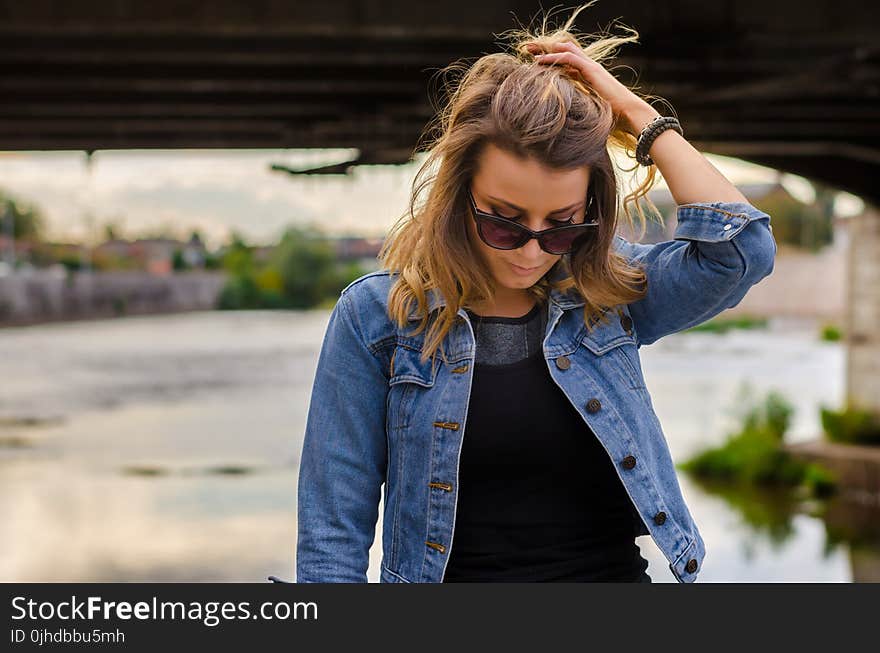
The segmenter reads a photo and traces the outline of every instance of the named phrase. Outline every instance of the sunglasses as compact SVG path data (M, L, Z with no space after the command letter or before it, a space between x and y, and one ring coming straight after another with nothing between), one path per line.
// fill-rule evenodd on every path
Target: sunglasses
M479 236L484 243L496 249L509 250L520 248L533 238L537 239L540 248L551 254L560 255L571 253L580 243L585 238L593 233L599 222L593 221L549 228L537 232L509 219L479 210L468 187L468 195ZM594 198L591 197L587 207L587 214Z

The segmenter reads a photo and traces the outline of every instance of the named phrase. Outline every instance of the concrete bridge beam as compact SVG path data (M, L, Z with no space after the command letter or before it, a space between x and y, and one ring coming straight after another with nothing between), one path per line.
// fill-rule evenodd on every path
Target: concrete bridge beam
M848 399L856 405L872 410L880 417L880 208L868 205L863 213L852 218L850 245L850 254L848 258L848 298L846 331L848 344L846 390Z

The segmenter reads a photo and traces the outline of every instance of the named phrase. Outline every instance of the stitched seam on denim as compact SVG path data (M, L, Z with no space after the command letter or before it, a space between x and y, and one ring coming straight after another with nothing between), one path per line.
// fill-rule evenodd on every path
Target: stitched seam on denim
M430 382L426 381L420 377L410 374L401 374L391 378L395 381L389 385L398 385L403 383L407 383L427 388L431 388L433 384Z
M624 304L624 314L630 318L631 322L632 337L636 345L637 349L641 346L641 342L638 335L638 330L636 327L635 320L632 316L628 308Z
M395 355L395 364L397 367L397 373L389 377L389 385L397 385L403 383L409 383L421 386L426 388L430 388L434 386L436 379L436 370L426 379L418 373L413 373L407 367L405 357L400 361L396 361ZM418 371L423 373L425 371L420 369Z
M742 272L739 278L739 282L745 279L749 271L748 259L744 253L742 248L740 244L734 238L729 241L732 244L740 259L742 268ZM740 286L737 284L736 289Z
M589 351L598 356L602 356L616 348L628 344L635 344L635 340L632 336L620 335L600 346L595 343L588 335L584 337L581 344L583 344Z
M666 513L666 519L663 525L654 525L658 527L666 527L670 522L674 524L675 528L683 539L687 540L687 537L681 528L677 518L675 518L672 511L665 504L663 493L658 491L659 485L650 467L648 467L647 472L652 481L653 486L662 510ZM678 494L681 494L679 481L675 475L674 463L672 463L673 475L673 480L675 484L679 486ZM656 423L662 437L662 428L657 418ZM682 496L682 502L684 501ZM668 527L665 529L668 531Z
M392 526L392 565L396 567L399 564L398 559L400 544L400 514L403 497L402 488L404 484L404 466L405 438L403 432L405 427L397 429L400 440L397 461L397 481L398 495L396 498L394 516Z
M458 444L455 474L455 484L452 497L453 505L452 521L450 527L448 547L449 555L446 556L440 572L440 577L437 582L442 582L446 570L451 556L451 548L454 542L459 492L458 489L459 485L461 456L463 447L463 438L467 423L470 410L470 401L466 401L464 414L461 423L461 432L458 439ZM473 389L473 374L469 374L466 378L468 379L468 387L466 396L470 397ZM467 320L465 322L469 329L471 343L476 341L472 325ZM427 561L427 555L423 561L422 578L424 575L424 565ZM561 317L562 310L553 325L555 325ZM471 365L475 359L470 359ZM548 311L551 311L548 305Z
M674 240L696 242L717 243L721 243L729 241L745 227L750 222L743 222L734 232L719 230L717 225L711 225L701 224L695 227L699 233L689 233L688 225L694 222L679 222L680 228L677 228ZM697 222L700 218L692 218Z
M394 572L386 566L383 565L382 567L388 574L397 578L402 582L411 584L413 582L408 580L399 574Z
M639 375L635 367L623 349L622 350L622 345L614 348L605 354L617 351L618 357L623 359L623 364L628 370L628 374L630 375L631 389L641 390L646 388L645 384L639 382Z
M410 350L414 351L421 352L421 348L410 342L409 341L410 337L406 336L395 337L396 344L401 347L404 347Z
M406 383L401 392L401 398L399 403L398 420L396 427L397 430L401 430L409 427L410 423L409 419L410 409L409 403L410 401L410 396L414 390L412 383Z
M684 549L675 559L671 564L677 566L689 553L695 546L696 542L696 538L691 539L689 540L686 536L684 541L688 542L687 546Z
M394 345L396 341L396 337L393 335L389 335L373 343L367 344L368 349L376 356L379 356L383 349Z
M631 379L633 383L632 388L641 390L642 389L647 390L645 381L625 352L622 349L619 353L623 358L625 363L632 374ZM617 310L621 320L625 316L629 317L630 321L630 327L628 337L632 338L632 343L635 347L636 353L636 357L639 358L638 347L638 341L635 335L634 327L631 316L625 310L624 306L619 306Z
M721 213L731 217L740 217L746 220L756 219L747 213L733 213L719 208L693 203L690 204L681 205L677 208L689 208L698 211L706 212L707 211Z
M392 565L397 565L397 554L399 547L399 516L401 504L401 500L400 491L395 498L394 510L392 514L391 533L391 559ZM401 390L401 398L399 402L399 406L396 424L392 425L392 432L400 433L409 425L402 422L408 414L407 407L407 399L413 387L410 383ZM402 484L402 472L403 466L402 459L404 451L403 436L400 435L401 442L398 449L397 460L397 474L398 482ZM388 448L389 454L388 459L390 465L386 468L391 470L390 461L390 452L391 448L389 444ZM386 477L386 488L388 481Z
M434 476L434 459L435 439L437 435L432 428L429 450L428 470L430 475ZM431 519L431 514L432 504L429 490L428 497L427 508L425 512L424 534L424 538L427 543L428 537ZM428 558L428 554L426 550L420 571L419 578L424 578Z
M350 298L346 295L341 295L339 303L341 307L341 313L345 315L352 327L361 344L381 366L384 371L384 367L376 353L371 347L367 345L366 341L363 335L363 331L359 323L356 312L353 312L350 306Z
M392 565L397 566L400 541L400 513L402 501L402 494L400 490L403 484L403 478L405 443L404 430L409 427L408 417L410 413L408 409L408 402L413 389L413 385L407 385L403 390L401 400L396 431L400 440L397 461L398 496L396 498L395 507L392 524Z
M595 356L605 356L617 349L627 344L636 345L635 340L632 336L619 336L615 339L603 345L604 349L597 346L595 350L587 343L588 341L592 344L595 345L587 334L580 343ZM627 367L632 389L646 389L645 384L639 384L639 375L634 366L628 358L625 353L621 351L619 355L624 359L624 363Z
M399 509L400 493L398 492L396 497L394 497L394 509L392 513L392 528L390 536L391 544L391 549L390 553L392 565L396 564L395 559L397 532L396 521L397 523L397 513ZM386 467L387 471L391 469L391 448L390 443L387 446ZM391 506L388 506L390 496L388 478L385 479L386 510Z

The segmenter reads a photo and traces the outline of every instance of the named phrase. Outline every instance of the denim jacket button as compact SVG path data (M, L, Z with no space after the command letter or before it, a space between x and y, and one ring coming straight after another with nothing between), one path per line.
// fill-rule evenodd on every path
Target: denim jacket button
M620 323L623 329L629 334L632 328L632 319L628 315L624 314L620 318Z
M690 559L687 564L685 568L687 572L692 573L694 573L697 569L697 561L694 559Z
M591 398L586 405L587 411L592 414L598 412L601 408L601 402L595 398Z
M666 513L662 511L660 511L653 517L655 524L660 525L662 525L666 520Z
M636 460L634 456L628 454L622 461L622 466L626 469L630 469L634 468L636 464Z
M570 359L566 356L563 355L556 358L555 361L557 367L562 370L567 370L570 366Z

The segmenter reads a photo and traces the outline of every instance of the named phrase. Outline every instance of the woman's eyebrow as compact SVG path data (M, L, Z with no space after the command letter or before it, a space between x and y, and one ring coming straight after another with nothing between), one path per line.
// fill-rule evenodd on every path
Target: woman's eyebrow
M526 210L506 200L489 195L487 197L500 203L504 204L513 209L522 212L526 212ZM585 201L580 201L568 206L551 211L550 214L558 213L570 210L582 206Z

